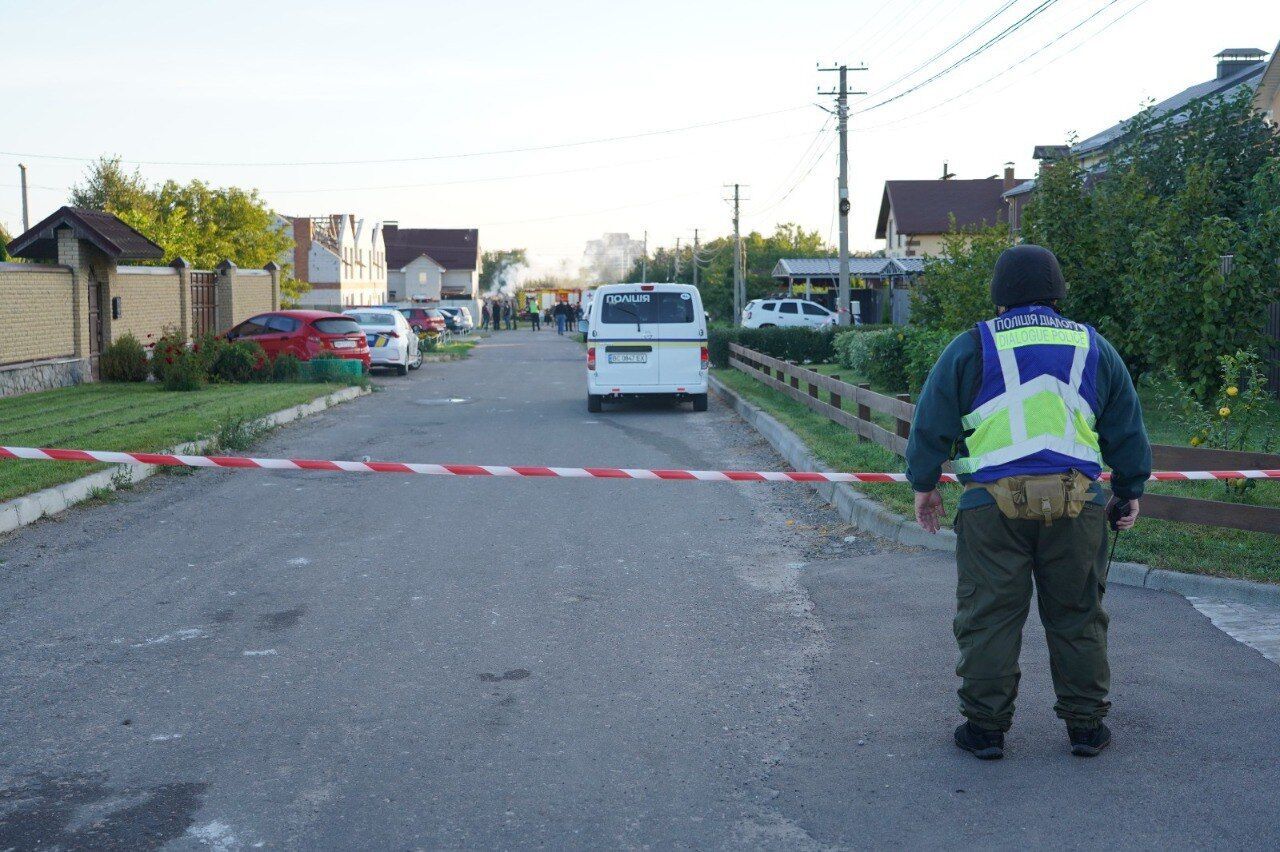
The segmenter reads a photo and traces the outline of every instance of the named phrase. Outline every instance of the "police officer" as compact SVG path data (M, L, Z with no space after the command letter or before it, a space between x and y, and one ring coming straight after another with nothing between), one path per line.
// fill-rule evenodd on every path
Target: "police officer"
M943 463L950 458L965 487L956 516L958 579L954 631L959 648L960 710L966 721L955 730L955 744L983 760L1003 757L1004 734L1011 726L1020 671L1018 661L1034 578L1039 612L1046 633L1058 716L1066 722L1072 754L1094 757L1111 742L1111 733L1102 720L1109 710L1108 617L1102 608L1107 566L1106 499L1098 482L1104 461L1112 470L1111 488L1121 530L1134 526L1152 455L1131 377L1115 349L1094 328L1065 319L1056 309L1067 288L1056 256L1042 246L1018 245L1003 252L996 263L990 291L999 315L954 338L933 368L918 401L907 451L908 478L914 488L916 520L929 532L937 532L944 506L937 487Z

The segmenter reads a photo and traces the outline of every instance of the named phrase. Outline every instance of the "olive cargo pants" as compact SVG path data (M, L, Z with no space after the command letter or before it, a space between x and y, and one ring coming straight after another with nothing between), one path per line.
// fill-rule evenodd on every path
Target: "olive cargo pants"
M1039 613L1046 632L1058 716L1074 727L1093 727L1107 713L1110 675L1107 653L1108 617L1101 605L1107 577L1107 533L1104 509L1089 503L1077 519L1061 518L1046 527L1041 521L1007 519L994 504L959 511L956 521L958 577L954 630L961 654L956 672L963 679L959 694L962 715L980 727L1004 731L1011 726L1020 674L1019 660L1024 622L1028 614L1034 576Z

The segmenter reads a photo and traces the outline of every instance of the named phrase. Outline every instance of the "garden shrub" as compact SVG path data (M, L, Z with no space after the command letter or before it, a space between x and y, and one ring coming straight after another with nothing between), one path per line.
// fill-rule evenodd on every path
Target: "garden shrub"
M951 332L907 327L904 340L908 391L915 395L919 394L932 368L955 335Z
M165 391L197 391L203 387L208 378L199 355L184 348L175 354L168 354L161 382Z
M735 343L761 353L778 359L800 363L827 363L833 361L835 354L833 332L800 327L751 329L713 326L709 331L708 345L710 362L715 366L727 368L729 359L729 343Z
M266 362L266 356L261 346L255 342L244 340L239 340L228 344L217 352L210 370L210 377L218 381L233 383L244 383L255 379L261 372L261 365Z
M214 365L223 350L230 345L227 340L212 333L206 333L196 338L191 348L200 361L207 375L213 375Z
M172 327L166 327L159 338L151 345L152 351L150 366L152 375L159 381L164 381L169 368L181 357L187 354L188 350L185 338L180 331Z
M107 347L100 357L99 366L102 379L106 381L125 382L142 382L148 378L149 366L145 348L133 334L125 334Z
M272 380L278 382L289 382L298 380L301 370L301 361L295 356L289 353L284 353L277 356L271 366L272 374Z

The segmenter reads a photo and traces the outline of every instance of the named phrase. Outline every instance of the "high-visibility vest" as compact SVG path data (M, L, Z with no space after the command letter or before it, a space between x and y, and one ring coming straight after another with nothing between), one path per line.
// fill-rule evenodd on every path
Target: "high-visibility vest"
M983 377L973 408L962 420L966 432L964 455L955 461L955 470L978 482L992 482L1004 477L1063 473L1075 469L1096 480L1101 472L1101 455L1095 426L1098 407L1096 383L1099 352L1097 333L1093 328L1064 318L1046 306L1016 308L976 326L983 353Z

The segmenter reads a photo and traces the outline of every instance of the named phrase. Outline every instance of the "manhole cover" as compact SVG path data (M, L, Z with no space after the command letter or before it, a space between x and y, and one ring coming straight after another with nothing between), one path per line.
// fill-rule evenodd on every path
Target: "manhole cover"
M430 406L439 405L466 404L472 401L466 398L429 398L416 400L417 404Z

